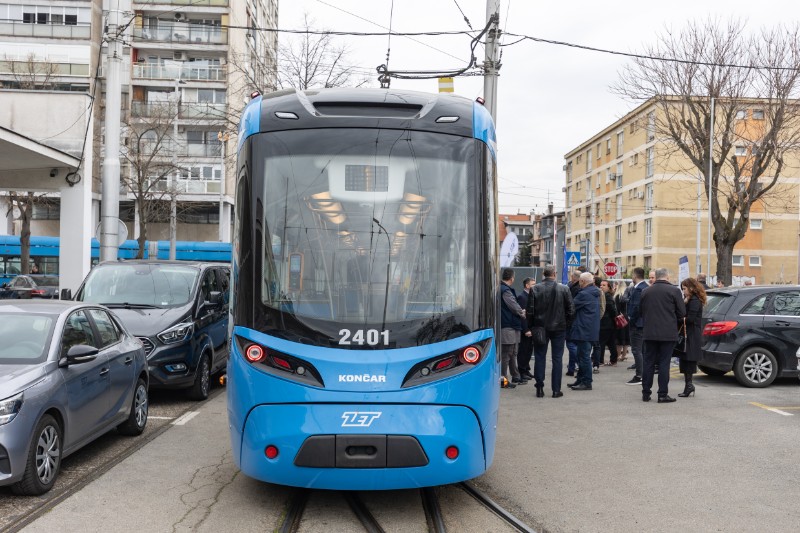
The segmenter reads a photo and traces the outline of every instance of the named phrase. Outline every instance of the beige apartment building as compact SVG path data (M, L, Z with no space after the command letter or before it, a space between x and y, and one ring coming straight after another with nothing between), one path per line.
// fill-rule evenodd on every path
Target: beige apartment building
M667 267L677 280L679 257L688 256L690 275L708 271L708 205L699 173L669 140L657 138L655 125L660 111L655 101L649 100L570 151L565 156L566 249L583 252L583 262L593 271L601 269L604 262L615 261L626 278L635 266L647 268ZM798 208L800 168L794 155L794 161L786 163L773 195L753 204L747 234L733 249L733 284L742 284L746 281L761 284L798 282ZM754 101L736 112L737 128L756 130L764 119L764 105ZM716 274L716 256L712 239L710 254L710 277ZM749 149L743 144L732 151L735 157L744 157Z

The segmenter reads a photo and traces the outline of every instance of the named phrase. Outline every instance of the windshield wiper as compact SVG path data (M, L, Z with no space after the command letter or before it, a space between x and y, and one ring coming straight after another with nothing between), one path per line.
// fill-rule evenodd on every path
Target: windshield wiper
M156 305L148 304L140 304L124 302L123 303L117 302L112 303L101 303L101 305L111 308L139 309L159 309L162 307Z

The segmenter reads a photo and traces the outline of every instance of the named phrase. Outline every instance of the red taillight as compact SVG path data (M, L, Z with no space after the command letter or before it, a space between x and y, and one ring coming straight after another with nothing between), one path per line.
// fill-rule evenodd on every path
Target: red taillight
M32 295L36 295L40 296L44 295L46 291L44 290L38 289L34 289L30 291Z
M245 349L245 356L247 360L253 363L259 362L263 359L264 355L264 351L262 347L258 345L252 344Z
M461 354L460 358L463 363L470 364L476 364L479 360L481 355L479 349L474 346L469 346L464 349Z
M292 367L290 363L286 360L282 358L273 355L272 359L276 366L291 371Z
M450 367L455 363L455 357L449 357L451 358L444 359L437 362L434 366L433 370L438 371L446 369Z
M713 322L706 324L703 331L703 335L708 336L715 336L724 334L729 332L733 330L739 323L735 321L723 321L721 322Z
M277 447L273 445L268 445L265 449L265 456L269 459L274 459L278 456L279 452Z
M455 446L450 446L446 449L445 454L448 459L453 460L457 458L459 454L459 449Z

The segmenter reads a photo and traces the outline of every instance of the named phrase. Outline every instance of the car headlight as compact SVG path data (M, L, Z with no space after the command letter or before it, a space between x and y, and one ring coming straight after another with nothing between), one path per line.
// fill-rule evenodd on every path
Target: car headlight
M6 424L12 421L20 411L23 401L23 393L20 393L4 400L0 400L0 425Z
M183 341L191 335L193 331L193 322L183 322L167 329L158 334L157 336L162 343L166 344L170 344Z

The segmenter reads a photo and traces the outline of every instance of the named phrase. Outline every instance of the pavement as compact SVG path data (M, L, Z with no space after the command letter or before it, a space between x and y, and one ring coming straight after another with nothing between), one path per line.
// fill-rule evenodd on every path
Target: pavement
M800 434L800 386L797 380L779 380L769 389L747 389L739 386L731 375L718 378L696 376L697 396L670 404L642 403L640 387L624 385L633 373L621 366L604 368L595 376L594 391L576 392L565 389L563 398L536 398L533 384L502 391L497 453L491 470L473 482L501 504L541 532L658 532L679 531L796 532L800 523L800 467L798 441ZM25 532L80 531L138 531L174 532L230 530L240 532L272 530L278 523L292 491L246 478L233 466L228 438L225 396L220 394L195 410L197 414L172 427L26 527ZM483 516L470 517L476 505L446 489L440 492L451 531L498 531ZM359 531L343 517L342 506L327 493L309 506L319 523L307 524L301 531ZM389 516L407 516L417 524L417 501L401 491L368 495L368 499L385 501ZM672 396L682 389L682 379L672 379Z

